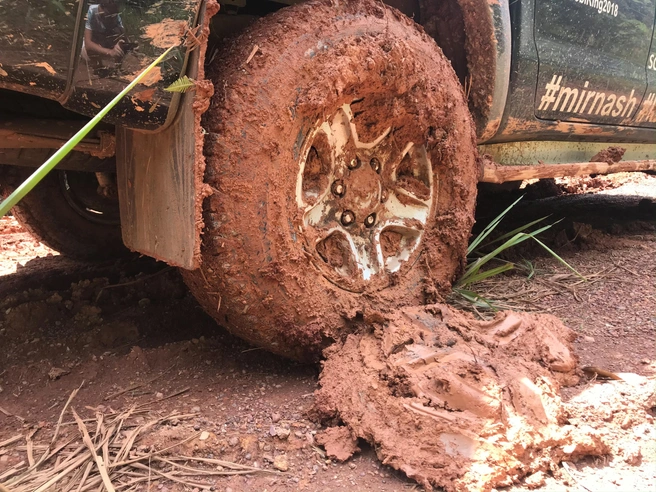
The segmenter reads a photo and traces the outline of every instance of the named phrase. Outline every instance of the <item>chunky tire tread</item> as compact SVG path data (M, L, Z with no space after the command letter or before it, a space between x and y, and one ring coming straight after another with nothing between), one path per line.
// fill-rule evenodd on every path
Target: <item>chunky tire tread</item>
M203 268L194 272L182 272L187 283L206 311L230 331L271 351L297 359L316 359L329 341L348 333L351 320L382 310L434 300L438 292L445 292L462 266L473 219L477 177L475 134L463 91L449 63L435 43L411 20L379 2L334 2L319 0L288 7L259 21L216 58L208 72L216 91L202 124L206 130L206 182L216 190L204 203ZM434 215L426 231L422 255L386 288L377 287L357 294L338 288L321 275L309 258L302 234L297 233L301 218L295 200L300 144L316 122L332 115L342 105L364 97L364 127L372 127L372 136L391 124L400 140L426 143L439 188ZM257 44L256 55L249 56Z

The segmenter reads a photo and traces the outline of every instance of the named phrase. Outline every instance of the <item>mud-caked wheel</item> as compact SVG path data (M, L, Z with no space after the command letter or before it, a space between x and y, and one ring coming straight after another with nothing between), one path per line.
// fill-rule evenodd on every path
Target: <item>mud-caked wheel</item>
M117 258L128 255L130 251L123 245L121 234L118 197L103 195L96 174L89 172L53 170L12 209L12 213L20 224L37 240L68 257L86 261L99 261ZM3 195L8 195L31 175L34 170L29 168L12 166L3 170L2 182L0 186Z
M209 69L216 91L203 123L206 130L206 181L215 192L205 201L202 269L185 275L186 281L205 309L222 325L245 339L278 353L300 359L316 358L327 342L345 332L352 320L407 304L424 302L447 288L462 265L473 219L476 184L476 150L473 126L462 89L448 61L433 40L404 15L379 3L314 1L291 7L263 19L233 44Z

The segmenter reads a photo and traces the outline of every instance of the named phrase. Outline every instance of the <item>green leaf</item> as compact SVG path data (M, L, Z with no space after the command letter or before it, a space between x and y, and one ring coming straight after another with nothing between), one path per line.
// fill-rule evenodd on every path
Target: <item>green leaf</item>
M481 242L495 229L498 224L503 218L523 197L522 195L502 212L489 224L484 229L472 242L469 247L467 251L467 256L473 253Z
M524 270L527 272L527 279L531 279L535 274L536 270L532 262L526 259L523 259L517 264L516 265L519 269Z
M462 297L469 302L476 308L487 308L497 312L498 307L491 301L470 290L457 288L452 289Z
M514 268L514 264L496 257L504 251L528 239L533 239L560 262L581 278L587 280L552 250L539 240L535 236L545 231L560 221L539 228L529 233L523 232L546 219L547 215L515 229L487 243L486 246L502 242L502 244L489 253L470 261L464 273L454 285L453 291L469 302L475 307L496 309L493 302L480 296L474 292L463 288ZM493 220L472 242L467 251L468 257L472 255L484 240L497 226L503 218L524 196L515 201ZM536 273L532 263L524 260L525 264L520 266L527 270L529 280ZM480 270L491 260L502 261L503 265L483 271Z
M470 266L466 270L462 277L458 281L458 286L471 284L470 278L477 274L481 267L507 249L520 243L546 230L551 227L551 225L547 225L531 233L518 233L491 252L478 259Z
M568 268L580 278L585 281L587 281L587 279L552 250L537 238L533 237L534 240L539 244L555 258L562 264Z
M544 220L550 216L546 216L539 219L533 221L503 235L485 244L483 247L491 245L504 240L509 237L515 236L514 235L519 232L522 232L534 225ZM558 221L553 223L552 225L558 223L561 219Z
M0 203L0 217L6 215L12 207L16 204L28 193L68 154L78 145L81 141L107 114L110 110L142 80L151 71L163 60L175 46L172 46L155 60L131 82L116 96L94 117L75 134L43 164L24 182L13 191L5 200Z
M191 79L186 75L180 78L164 89L167 91L171 92L184 93L191 89L195 88L195 80Z
M499 274L514 268L514 264L510 262L506 262L505 264L499 266L476 274L469 277L467 281L467 285L475 283L485 279Z

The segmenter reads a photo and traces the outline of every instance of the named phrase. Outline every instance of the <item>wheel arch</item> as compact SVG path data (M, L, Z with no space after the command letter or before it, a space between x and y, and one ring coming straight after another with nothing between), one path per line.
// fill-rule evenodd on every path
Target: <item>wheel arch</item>
M443 50L452 63L467 95L470 110L475 123L478 141L482 143L495 135L503 115L510 78L511 52L511 30L509 0L420 0L420 15L419 22ZM448 12L456 23L464 27L464 47L461 40L455 49L446 50L450 35L444 29L452 25L450 19L438 19L442 12ZM458 68L464 64L464 68Z
M426 32L435 40L451 63L467 95L471 113L475 123L479 143L483 143L494 136L500 124L506 101L510 75L511 49L511 32L509 0L383 0L385 4L395 8L422 26ZM225 8L212 19L211 28L215 46L210 39L208 60L212 59L211 55L222 38L238 35L258 18L269 14L275 9L274 2L253 2L243 11L228 12ZM301 2L294 0L275 2L278 8Z

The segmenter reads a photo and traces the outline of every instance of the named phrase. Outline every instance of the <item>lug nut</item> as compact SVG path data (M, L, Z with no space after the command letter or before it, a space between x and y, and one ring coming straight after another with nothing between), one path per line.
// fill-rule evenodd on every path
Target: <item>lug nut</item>
M347 165L348 168L352 170L355 169L357 169L360 165L361 163L360 158L356 156L356 157L351 160Z
M345 195L346 187L343 182L342 180L337 180L332 184L331 189L332 193L336 196L338 197L342 197Z
M370 160L370 164L373 170L377 173L381 172L380 171L381 166L380 165L380 161L375 157Z
M344 226L348 226L354 223L355 221L355 215L352 211L348 210L347 210L342 213L341 218L341 222Z
M376 217L376 215L377 214L373 213L371 214L365 218L364 223L367 228L368 228L372 227L375 223Z

